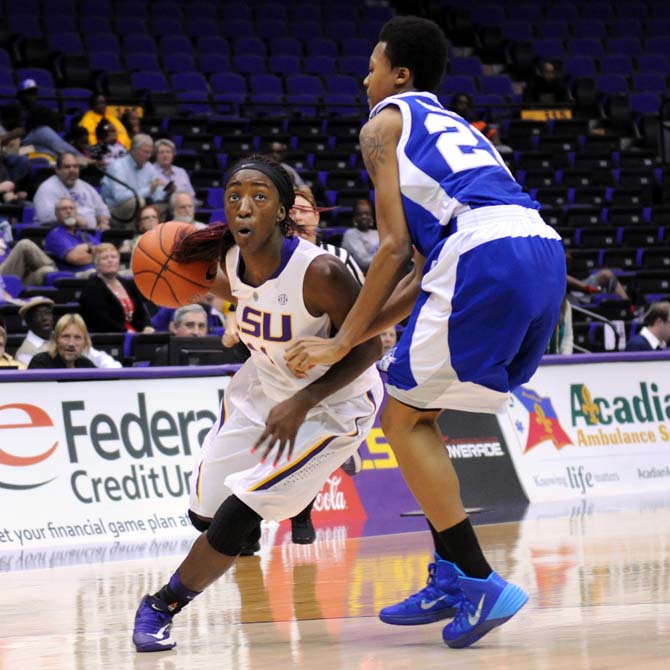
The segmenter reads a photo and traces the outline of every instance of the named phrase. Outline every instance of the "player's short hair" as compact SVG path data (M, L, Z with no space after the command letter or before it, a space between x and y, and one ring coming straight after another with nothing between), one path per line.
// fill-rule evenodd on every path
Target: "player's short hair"
M413 16L400 16L389 20L382 28L378 40L386 44L385 51L392 67L406 67L412 72L414 85L417 89L431 91L436 89L444 74L447 62L448 46L444 34L438 25L430 20Z

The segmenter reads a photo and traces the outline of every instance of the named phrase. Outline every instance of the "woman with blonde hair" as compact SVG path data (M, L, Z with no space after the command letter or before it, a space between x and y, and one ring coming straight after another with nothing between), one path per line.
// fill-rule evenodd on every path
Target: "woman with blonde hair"
M120 276L120 253L112 243L103 243L96 246L93 253L96 275L89 278L83 288L79 298L83 317L91 331L95 333L116 332L155 332L151 326L146 301L137 288L133 280Z
M79 314L73 313L66 313L58 320L52 334L48 351L37 354L30 360L29 369L80 368L94 368L95 366L90 360L83 355L84 351L90 348L92 344L85 322Z

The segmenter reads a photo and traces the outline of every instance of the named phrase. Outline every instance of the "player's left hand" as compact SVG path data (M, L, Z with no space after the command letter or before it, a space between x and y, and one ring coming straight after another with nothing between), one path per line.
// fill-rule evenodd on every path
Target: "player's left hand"
M295 440L298 430L304 421L308 411L312 408L313 404L307 401L303 394L298 392L288 399L274 406L267 416L265 429L250 451L254 454L259 448L261 452L261 462L265 461L270 455L274 448L277 447L273 465L277 466L287 446L288 446L287 461L291 460L293 453Z
M285 360L288 367L296 376L306 372L317 365L333 365L343 358L348 352L340 347L335 338L326 339L318 337L305 337L297 340L286 349Z

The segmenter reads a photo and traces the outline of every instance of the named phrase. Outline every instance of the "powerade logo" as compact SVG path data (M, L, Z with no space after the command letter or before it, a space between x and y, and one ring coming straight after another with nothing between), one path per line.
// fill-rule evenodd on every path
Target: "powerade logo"
M53 438L53 431L38 430L48 428L53 428L54 424L50 416L41 408L34 405L22 403L0 405L0 431L13 431L0 433L0 464L12 469L24 469L46 461L56 450L59 444L57 440L46 449L33 454L26 453L25 449L27 444L44 442L45 448ZM0 477L0 488L15 490L23 490L36 488L51 482L54 478L41 481L22 483L3 481ZM34 434L29 441L23 436L28 429Z
M27 482L25 474L13 475L13 471L40 467L59 447L58 435L64 436L64 449L60 450L59 472L63 472L62 459L66 458L71 466L69 479L72 494L80 503L89 504L108 500L115 501L179 497L188 492L191 473L177 461L190 456L202 443L207 433L218 418L214 412L204 409L171 412L161 409L149 411L144 393L138 393L121 412L107 413L91 411L83 400L61 402L61 420L56 422L41 408L27 404L0 405L0 429L7 434L0 436L0 467L0 481L0 487L17 490L33 488L47 484L57 478L37 478ZM42 440L50 447L38 450L31 446L32 452L21 453L20 446L40 444ZM220 402L224 393L218 392Z

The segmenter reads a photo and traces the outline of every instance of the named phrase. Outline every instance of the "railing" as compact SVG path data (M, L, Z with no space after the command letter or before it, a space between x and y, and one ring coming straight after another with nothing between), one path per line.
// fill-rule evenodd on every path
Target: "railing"
M615 325L612 321L594 312L574 303L570 303L572 310L585 315L592 319L603 323L611 329L614 335L614 341L615 343L614 350L618 352L620 337ZM574 344L573 347L582 353L594 353L589 350L579 345Z

